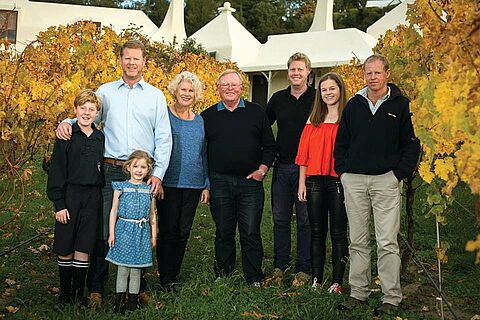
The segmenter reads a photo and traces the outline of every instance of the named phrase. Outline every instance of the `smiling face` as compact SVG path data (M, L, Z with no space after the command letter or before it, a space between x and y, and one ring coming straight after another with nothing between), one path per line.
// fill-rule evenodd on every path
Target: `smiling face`
M306 87L308 78L310 71L307 67L305 61L301 60L295 60L290 63L288 70L288 78L292 86L297 88Z
M369 62L365 65L364 70L364 75L368 89L369 90L374 93L382 93L387 91L387 85L388 79L390 75L390 70L385 70L385 66L381 60L376 59Z
M143 180L147 175L149 171L149 167L146 160L142 158L139 158L134 160L128 168L128 170L130 174L131 180L132 180L139 183L143 181Z
M96 104L91 102L85 102L85 103L76 107L75 108L75 113L77 120L77 122L80 127L80 128L84 128L88 129L98 114L98 108Z
M221 77L219 80L217 87L222 101L229 106L236 106L239 102L242 91L243 84L237 73L228 73Z
M340 97L340 88L334 79L327 79L320 84L321 96L322 100L324 101L327 106L332 106L338 104Z
M122 55L120 58L120 62L122 69L123 73L122 78L127 84L132 85L137 82L142 78L142 71L144 66L146 62L145 58L141 49L133 48L124 48Z
M188 108L189 108L194 104L195 100L195 90L191 82L187 80L183 80L185 81L180 82L175 92L175 97L176 103L179 107Z

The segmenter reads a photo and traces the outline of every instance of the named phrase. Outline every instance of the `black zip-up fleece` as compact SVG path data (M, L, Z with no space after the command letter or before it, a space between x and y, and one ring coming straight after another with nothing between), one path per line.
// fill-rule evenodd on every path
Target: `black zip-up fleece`
M390 90L390 96L373 115L365 98L358 94L351 98L344 109L337 134L334 152L335 170L339 176L344 172L371 175L383 174L392 170L399 181L413 174L417 163L420 151L420 144L414 133L409 106L409 99L401 94L400 89L393 84L389 83Z

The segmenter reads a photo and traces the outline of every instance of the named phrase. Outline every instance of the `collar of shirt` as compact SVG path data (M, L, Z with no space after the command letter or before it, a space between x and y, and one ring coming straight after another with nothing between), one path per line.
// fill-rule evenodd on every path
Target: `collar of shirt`
M375 113L381 105L384 102L389 99L391 94L391 90L389 86L387 86L387 91L386 95L381 98L374 104L371 101L368 97L368 87L365 87L358 91L357 94L360 95L366 99L369 105L370 111L371 109L372 114L376 114Z
M76 133L81 131L81 129L79 125L78 126L78 121L75 121L72 126L72 133ZM94 124L93 122L91 125L91 126L93 130L93 133L91 134L95 135L97 130L95 125ZM92 135L91 136L92 138Z
M132 88L138 88L143 90L145 87L146 82L144 81L143 76L138 82L134 84ZM124 78L120 78L117 82L117 88L119 88L123 86L125 86L129 88L128 84L122 79Z
M217 105L217 111L221 111L226 109L225 105L224 105L223 101L220 101ZM243 98L240 98L239 104L238 104L237 108L245 108L245 104Z

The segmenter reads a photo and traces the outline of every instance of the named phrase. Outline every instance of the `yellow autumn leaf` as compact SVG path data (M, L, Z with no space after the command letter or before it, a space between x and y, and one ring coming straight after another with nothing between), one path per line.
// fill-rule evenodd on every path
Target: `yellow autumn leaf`
M19 309L18 307L11 306L7 306L6 308L9 313L15 314Z

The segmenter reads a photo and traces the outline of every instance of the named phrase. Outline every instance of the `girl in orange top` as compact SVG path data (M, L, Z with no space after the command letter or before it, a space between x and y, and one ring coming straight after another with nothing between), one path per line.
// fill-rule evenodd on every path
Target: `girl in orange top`
M343 189L340 180L334 170L334 164L333 151L339 123L343 109L347 101L344 82L337 73L328 73L321 77L312 111L302 133L296 158L296 164L300 166L298 197L300 201L307 201L307 208L311 231L311 260L312 266L313 288L321 286L323 281L323 275L326 253L326 238L328 230L328 222L330 222L330 233L332 245L332 281L328 291L331 293L342 294L342 284L348 253L347 228L347 218L344 203Z

